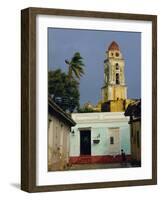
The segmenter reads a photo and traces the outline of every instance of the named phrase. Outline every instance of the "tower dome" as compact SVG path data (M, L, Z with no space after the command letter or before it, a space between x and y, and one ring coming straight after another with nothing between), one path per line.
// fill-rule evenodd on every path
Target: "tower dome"
M114 41L109 45L108 50L108 51L111 50L118 50L119 52L120 48L119 50L119 45Z

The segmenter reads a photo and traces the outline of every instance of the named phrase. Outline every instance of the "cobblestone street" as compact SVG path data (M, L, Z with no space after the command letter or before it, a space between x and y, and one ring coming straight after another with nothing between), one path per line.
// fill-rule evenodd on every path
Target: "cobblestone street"
M133 166L129 163L109 163L107 164L74 164L67 170L79 170L94 169L104 169L113 168L111 169L116 168L126 168L135 167ZM139 166L134 166L137 167Z

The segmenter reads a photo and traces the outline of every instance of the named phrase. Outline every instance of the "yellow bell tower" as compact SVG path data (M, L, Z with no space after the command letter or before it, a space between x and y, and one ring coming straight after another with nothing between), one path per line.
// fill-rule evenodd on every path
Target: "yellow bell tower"
M106 58L104 62L104 85L102 88L102 103L110 101L122 100L126 100L127 98L127 87L125 83L125 79L124 70L125 62L121 52L118 44L114 41L113 41L108 48L108 49L106 52Z

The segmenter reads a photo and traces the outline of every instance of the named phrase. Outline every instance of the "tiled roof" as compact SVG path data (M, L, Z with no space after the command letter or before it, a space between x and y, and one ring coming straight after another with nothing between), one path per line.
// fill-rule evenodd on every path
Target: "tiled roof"
M70 114L67 113L60 108L49 96L48 99L48 108L49 112L55 116L57 116L57 117L71 126L72 126L76 125L75 121L71 118Z
M108 52L110 50L118 50L119 52L120 48L119 50L119 45L114 41L113 41L108 48Z

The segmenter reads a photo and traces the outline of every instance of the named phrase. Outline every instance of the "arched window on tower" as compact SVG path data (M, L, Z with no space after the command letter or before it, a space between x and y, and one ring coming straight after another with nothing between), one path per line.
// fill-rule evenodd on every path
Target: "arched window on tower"
M116 84L120 84L120 81L119 78L120 80L119 73L116 73Z
M116 63L116 70L119 70L119 65L120 64Z
M115 55L117 57L119 57L119 53L117 51Z

